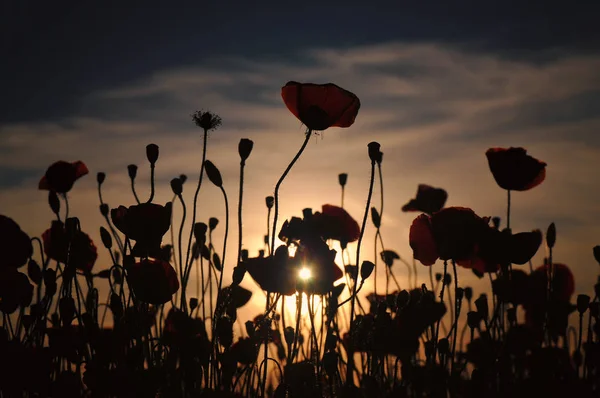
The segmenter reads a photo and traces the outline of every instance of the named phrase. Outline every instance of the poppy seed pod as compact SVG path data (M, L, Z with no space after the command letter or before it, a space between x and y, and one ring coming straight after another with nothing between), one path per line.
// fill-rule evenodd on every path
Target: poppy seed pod
M131 164L127 166L128 172L128 174L131 180L135 180L135 179L137 175L138 166L134 164Z
M218 219L214 217L210 217L208 226L210 231L213 231L217 226L219 222L219 220Z
M60 210L60 202L57 194L53 191L49 191L48 200L49 205L51 209L54 214L58 215Z
M381 145L377 142L373 141L368 144L368 150L369 158L370 158L372 162L377 162L380 157L380 149Z
M556 240L556 228L554 223L551 223L548 228L547 230L546 237L546 242L549 248L553 248L555 244Z
M438 349L439 353L443 355L447 355L450 351L450 346L449 341L447 338L443 338L438 341Z
M456 293L455 293L457 302L458 301L462 301L462 300L464 296L464 289L459 287L459 288L456 289Z
M436 282L440 282L442 279L442 273L435 273L435 278Z
M268 209L272 209L274 204L274 197L272 196L267 196L265 199L266 206Z
M172 190L175 195L179 196L182 194L183 186L182 182L180 178L173 178L170 183Z
M347 184L348 173L340 173L338 176L338 180L340 185L343 187Z
M197 307L199 303L198 298L194 297L193 297L189 299L190 312L191 311L192 311Z
M590 300L590 295L580 294L577 297L577 309L580 314L582 314L586 312L589 306Z
M146 147L146 152L147 158L151 165L151 166L155 166L154 165L158 159L159 155L159 149L158 145L151 143L153 144L148 144Z
M105 180L106 176L107 175L103 172L98 172L97 175L97 181L98 185L102 185Z
M468 326L472 329L478 328L480 323L482 319L481 314L475 311L469 311L467 314L467 322Z
M206 160L204 164L206 172L207 175L209 179L214 185L218 187L222 187L223 181L220 173L216 166L209 160Z
M239 143L238 148L238 152L240 157L243 163L248 157L249 157L252 151L253 147L253 141L251 140L246 138L242 138Z
M473 292L472 288L471 287L467 287L465 288L464 289L464 294L466 299L470 302L472 300Z
M444 281L442 282L446 285L450 285L452 281L452 278L450 274L448 273L447 272L444 276Z

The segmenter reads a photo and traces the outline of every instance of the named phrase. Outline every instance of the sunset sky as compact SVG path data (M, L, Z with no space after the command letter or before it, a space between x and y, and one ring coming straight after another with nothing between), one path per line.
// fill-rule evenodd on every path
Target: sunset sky
M133 204L126 167L130 163L138 164L138 192L143 198L149 194L149 170L145 155L146 143L159 144L156 202L164 204L173 197L168 181L182 173L189 177L183 192L190 201L200 169L202 134L189 115L199 109L215 111L224 120L221 128L209 135L207 156L222 172L231 205L230 260L235 257L239 163L237 144L242 137L254 140L254 150L247 163L244 216L244 247L255 257L266 231L265 197L272 194L275 183L302 143L304 128L281 101L281 87L289 80L318 83L333 82L355 93L363 103L354 125L347 129L332 128L315 137L281 188L281 222L308 207L318 210L323 203L340 204L338 173L349 173L345 207L359 221L362 217L367 194L370 163L366 144L378 140L384 155L385 208L382 229L386 246L409 260L408 230L417 213L401 213L401 206L414 196L419 182L448 190L448 206L469 206L482 216L506 216L506 193L495 184L484 154L489 147L521 146L548 164L546 182L530 191L513 193L513 231L544 230L555 221L558 233L554 259L573 268L578 292L590 293L600 269L592 255L592 247L600 243L600 138L600 29L596 27L600 3L589 1L557 2L477 1L380 2L380 7L366 7L364 1L348 1L334 5L313 1L218 2L214 1L170 3L155 1L102 1L93 5L75 1L7 1L0 10L0 42L3 56L0 65L0 212L15 219L30 236L40 236L52 219L45 192L36 188L47 167L56 160L84 161L91 171L69 193L71 209L100 248L99 270L109 264L100 242L96 172L107 172L104 197L111 207ZM224 224L224 207L219 190L207 182L201 191L198 209L202 221L214 215ZM362 260L373 260L374 227L368 222ZM475 283L476 278L466 269L459 276L462 285ZM546 250L542 246L533 264L541 265ZM225 262L227 280L235 263ZM380 190L375 189L374 204L379 206ZM405 269L397 265L396 272L404 279ZM248 275L243 285L254 286Z

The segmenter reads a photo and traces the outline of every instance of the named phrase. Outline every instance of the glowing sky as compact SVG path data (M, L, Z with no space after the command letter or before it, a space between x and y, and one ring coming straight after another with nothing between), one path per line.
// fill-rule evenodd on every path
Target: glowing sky
M201 16L194 31L184 11L178 35L166 34L161 42L149 28L160 25L165 33L173 22L162 25L142 24L135 12L131 16L155 43L154 52L143 46L135 56L119 58L123 40L139 43L143 34L105 25L104 47L88 47L89 66L69 51L80 48L72 40L61 46L66 52L51 54L53 43L39 44L29 58L21 53L9 63L4 82L15 96L3 96L0 130L0 212L15 219L28 234L39 236L52 220L44 191L37 191L37 183L48 165L57 160L83 160L91 171L69 194L72 215L80 217L83 227L101 247L98 228L102 224L96 193L95 172L107 172L104 197L111 207L134 204L128 187L127 164L138 163L138 195L149 195L145 145L152 142L160 145L156 202L165 204L172 197L169 180L182 173L188 176L183 195L190 201L200 168L201 132L192 122L189 114L198 109L209 109L221 115L224 125L209 136L207 157L219 167L232 205L229 260L235 257L237 192L239 164L236 145L242 137L254 140L254 150L247 163L244 216L244 246L255 257L266 231L265 196L271 195L277 179L302 143L304 129L282 104L279 88L290 80L320 83L333 82L357 94L363 104L355 124L349 129L332 128L315 137L281 188L281 222L308 207L318 210L325 203L339 204L338 173L349 173L345 206L356 219L362 219L367 192L370 163L367 154L367 143L378 140L384 153L385 210L382 227L386 248L396 250L403 258L411 258L407 231L416 214L400 212L402 205L413 197L420 182L448 190L448 206L470 206L481 216L505 216L505 192L497 187L486 165L485 150L493 146L523 146L535 157L548 163L546 182L531 191L513 194L513 231L544 230L553 221L559 230L554 259L572 266L579 292L590 293L599 269L592 256L592 247L600 242L598 220L600 216L600 142L597 134L600 124L600 56L586 50L599 35L590 31L585 42L573 34L560 36L502 34L501 26L491 25L489 32L462 16L454 22L468 25L458 28L443 24L434 17L423 19L423 27L438 24L437 30L419 36L416 29L398 28L382 13L382 26L365 38L362 28L339 35L317 37L299 21L280 22L285 10L273 9L253 22L261 28L224 33L219 48L216 32L201 41ZM224 206L218 189L207 182L200 193L199 217L206 222L213 215L222 221L216 234L218 248L224 222ZM36 86L26 83L15 65L18 60L28 72L39 68L47 80ZM373 259L374 229L369 220L361 259ZM545 26L518 13L512 21L519 26ZM289 42L283 51L279 28L290 25ZM474 283L476 278L468 270L458 275L463 285ZM99 270L108 264L108 257L100 247ZM270 31L259 22L270 17L277 21ZM113 42L116 52L107 60L103 55ZM229 280L234 263L226 262L225 280ZM533 263L540 265L545 254L542 247ZM70 32L71 17L67 15L63 34ZM335 30L335 23L317 31L323 34ZM202 57L182 57L185 49ZM374 204L379 206L380 192L375 188ZM398 265L396 271L404 278L406 270ZM41 56L52 60L32 65ZM590 29L582 15L581 29ZM358 10L342 11L355 18ZM188 41L176 41L188 31ZM31 75L32 82L39 82L39 75ZM254 286L248 276L243 285ZM272 37L271 48L263 42ZM253 51L243 44L252 41Z

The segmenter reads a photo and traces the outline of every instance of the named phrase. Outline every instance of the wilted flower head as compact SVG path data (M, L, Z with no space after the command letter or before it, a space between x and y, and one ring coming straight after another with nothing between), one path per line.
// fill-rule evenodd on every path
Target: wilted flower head
M216 114L209 111L204 111L200 110L192 114L192 118L196 125L206 131L216 130L222 123L222 119Z

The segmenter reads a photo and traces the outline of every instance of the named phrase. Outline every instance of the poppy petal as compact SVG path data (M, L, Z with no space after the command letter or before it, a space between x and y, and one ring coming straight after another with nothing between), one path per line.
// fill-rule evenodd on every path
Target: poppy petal
M530 261L532 257L536 254L542 242L542 234L540 230L535 230L531 232L518 233L511 236L510 253L510 259L512 263L522 265Z
M425 214L420 214L413 222L410 228L409 239L410 245L413 250L414 258L420 261L424 265L430 266L434 264L439 257L438 251L431 224L431 218Z
M86 165L81 161L77 161L72 163L75 169L75 175L76 179L77 179L89 173L89 171Z

